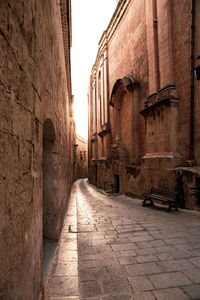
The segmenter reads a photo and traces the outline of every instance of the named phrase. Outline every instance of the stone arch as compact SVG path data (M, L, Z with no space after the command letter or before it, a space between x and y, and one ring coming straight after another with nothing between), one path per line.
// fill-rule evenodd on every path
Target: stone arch
M46 119L43 126L43 237L51 239L56 239L55 235L56 229L56 205L57 183L57 174L55 160L54 153L56 153L55 148L56 135L53 123L51 119Z
M126 153L129 158L132 157L133 147L133 92L135 88L138 84L131 75L117 80L114 85L112 91L110 100L110 104L114 109L114 129L115 127L114 137L115 143L125 150Z
M137 86L138 88L139 84L131 75L129 75L122 78L123 79L118 79L115 83L112 90L111 95L110 101L109 104L113 106L116 98L116 94L125 90L126 91L133 91Z

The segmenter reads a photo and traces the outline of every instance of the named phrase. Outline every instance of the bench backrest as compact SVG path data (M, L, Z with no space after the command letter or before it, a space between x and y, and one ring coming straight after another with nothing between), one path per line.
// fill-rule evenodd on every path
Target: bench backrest
M173 191L171 191L164 189L160 189L153 187L151 189L151 194L153 194L165 196L172 199L175 199L177 195L177 192Z

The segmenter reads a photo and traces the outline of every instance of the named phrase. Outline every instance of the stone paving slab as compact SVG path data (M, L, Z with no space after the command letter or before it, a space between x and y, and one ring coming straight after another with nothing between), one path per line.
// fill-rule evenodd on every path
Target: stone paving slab
M179 299L186 300L191 299L189 295L187 295L179 288L173 288L169 289L165 289L154 291L153 292L157 300L175 300Z
M58 262L55 269L55 276L60 276L71 277L69 278L73 277L77 277L78 275L78 271L77 264L73 261L64 261L66 262L60 261L62 262Z
M101 299L106 300L131 300L131 296L129 295L123 295L119 296L114 296L104 297Z
M124 196L108 196L99 191L84 180L78 180L74 185L62 231L51 279L52 283L51 296L50 300L182 300L193 299L200 300L200 213L193 213L186 210L177 212L173 211L169 214L164 210L160 209L142 208L140 200L134 199ZM77 229L70 233L70 224L72 229Z
M195 266L188 261L189 260L183 259L180 259L176 260L170 260L159 262L156 264L160 267L161 267L164 272L170 272L179 271L187 269L193 269L194 267Z
M103 294L110 295L110 296L115 295L119 295L130 294L132 293L132 289L130 284L127 278L122 278L118 279L114 279L104 280L102 283Z
M183 269L183 273L193 282L197 284L200 284L200 268L192 268L194 269L184 270Z
M145 263L130 265L125 266L128 274L130 275L128 276L140 276L144 275L161 274L162 272L162 268L160 267L154 262L152 264L152 262L150 263Z
M106 267L99 267L95 268L88 268L80 269L79 272L79 280L82 281L96 281L94 280L101 281L110 279L110 276L108 272Z
M151 292L138 292L137 294L137 292L133 294L131 300L156 300L156 299Z
M70 297L51 297L50 300L80 300L80 297L78 296L72 297L74 296Z
M154 275L150 275L149 277L151 281L156 288L165 288L181 286L191 285L192 283L183 273L179 272L172 272L170 273L164 273L157 275L159 274Z
M135 258L137 263L153 262L160 260L154 255L144 255L142 256L138 256Z
M88 281L80 282L80 293L84 299L85 298L92 297L101 295L101 289L99 283L95 280L91 281Z
M185 292L193 299L199 300L200 298L200 285L190 285L192 286L183 287L183 291Z
M149 280L147 276L138 276L136 277L130 277L128 278L130 283L132 287L134 292L140 292L152 290L154 289L154 287L150 280Z
M55 297L72 296L79 296L78 285L78 278L75 279L74 277L72 278L65 277L61 276L54 276L52 279L52 284L51 295Z

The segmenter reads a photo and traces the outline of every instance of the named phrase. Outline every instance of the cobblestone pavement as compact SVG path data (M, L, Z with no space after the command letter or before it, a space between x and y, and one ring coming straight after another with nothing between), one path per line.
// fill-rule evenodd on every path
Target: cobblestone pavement
M150 208L141 206L141 201L123 196L108 196L97 190L85 180L78 180L74 185L59 245L58 253L53 270L51 300L129 300L173 300L200 299L200 214L195 212L183 211L167 213L165 208Z

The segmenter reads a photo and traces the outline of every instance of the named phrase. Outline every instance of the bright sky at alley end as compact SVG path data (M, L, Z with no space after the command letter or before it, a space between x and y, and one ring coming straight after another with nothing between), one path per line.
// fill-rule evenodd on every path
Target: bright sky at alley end
M88 129L88 121L87 94L90 72L95 60L98 49L98 43L104 30L106 29L117 5L117 0L71 0L72 6L72 52L71 56L72 66L72 92L74 96L75 103L74 104L74 116L76 123L76 132L83 137L87 139Z

